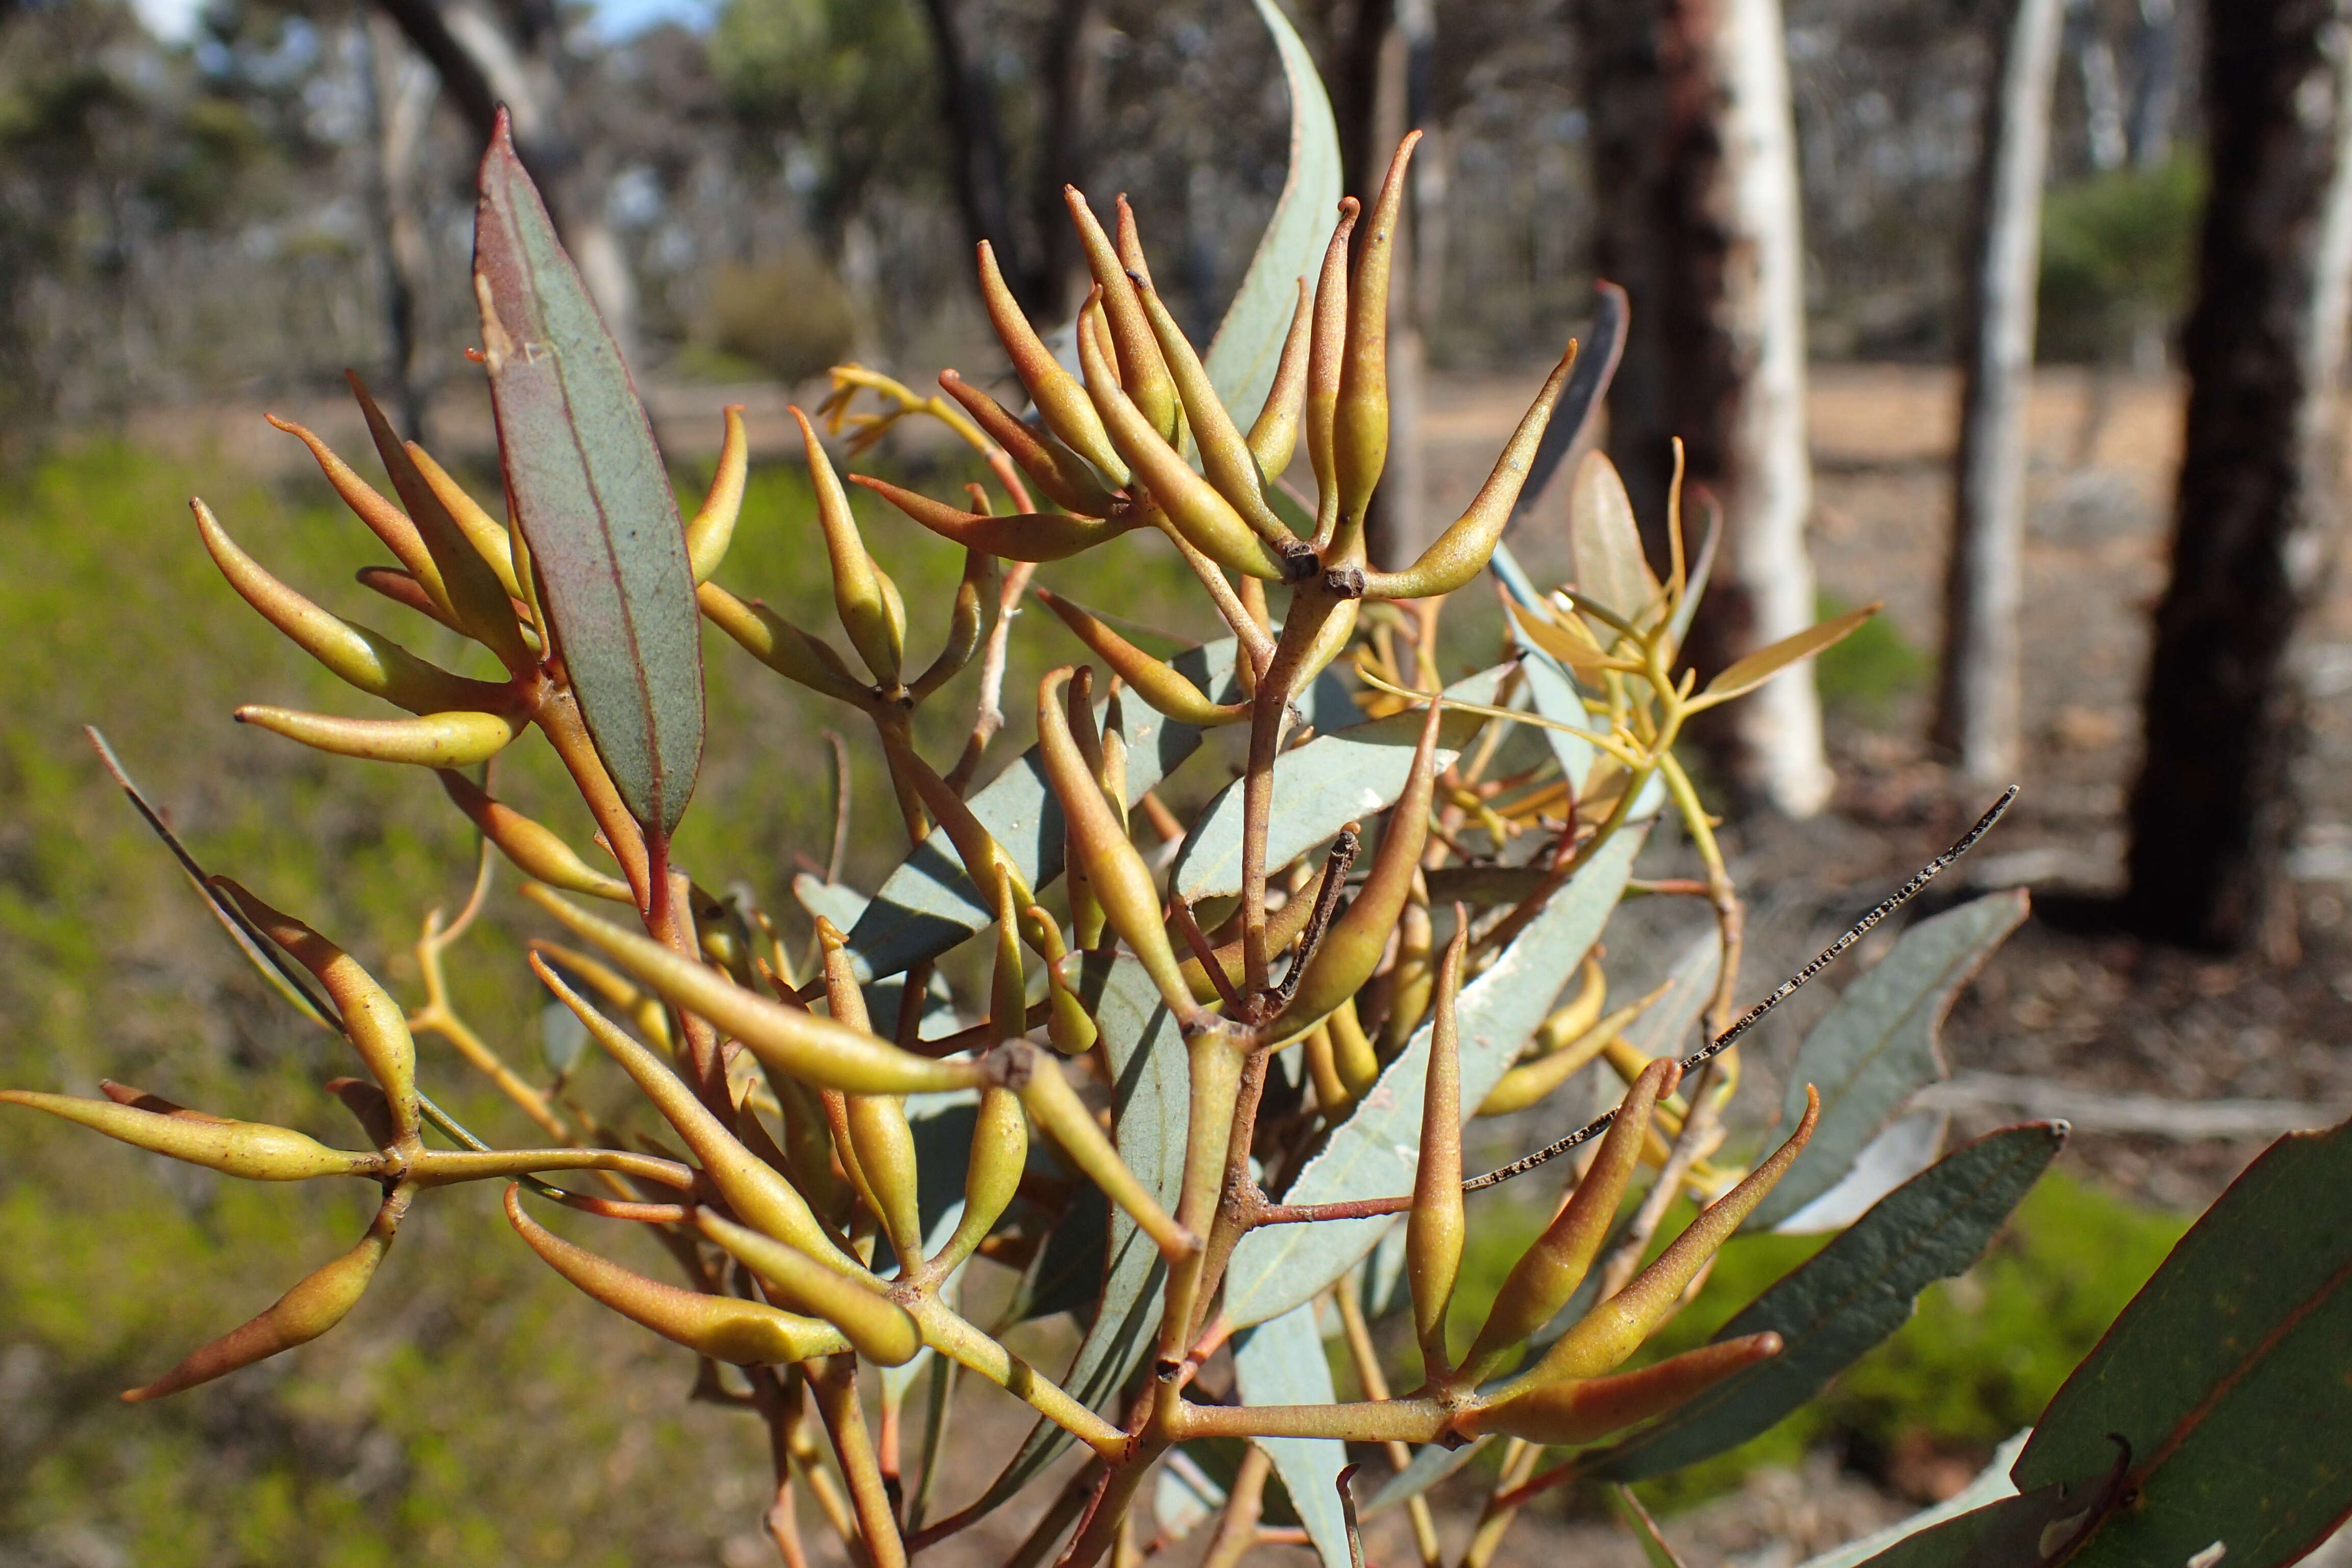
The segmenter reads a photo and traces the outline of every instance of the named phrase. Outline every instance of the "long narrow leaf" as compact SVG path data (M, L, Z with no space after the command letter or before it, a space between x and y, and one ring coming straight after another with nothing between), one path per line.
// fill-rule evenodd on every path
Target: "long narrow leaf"
M1853 632L1881 607L1875 603L1831 618L1774 643L1735 662L1716 675L1700 696L1707 703L1724 702L1755 689L1788 666L1827 648Z
M705 726L699 622L682 519L628 370L558 236L501 116L481 166L475 266L484 343L504 468L555 641L596 747L631 813L650 828L667 834L683 815L698 771Z
M1920 1088L1947 1075L1937 1039L1941 1022L1960 990L2029 910L2028 896L2021 890L1991 894L1919 923L1907 931L1885 957L1850 986L1806 1038L1790 1075L1784 1118L1801 1112L1806 1083L1819 1087L1822 1110L1813 1140L1784 1179L1749 1217L1745 1227L1752 1232L1777 1226L1843 1180L1860 1153Z

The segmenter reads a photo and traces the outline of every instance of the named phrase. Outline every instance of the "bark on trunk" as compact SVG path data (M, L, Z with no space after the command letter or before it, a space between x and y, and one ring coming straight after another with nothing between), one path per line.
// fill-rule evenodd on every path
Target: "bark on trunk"
M376 0L379 7L432 65L479 141L488 141L499 106L509 109L519 153L537 182L564 243L625 361L637 363L638 297L634 277L604 211L604 178L563 124L562 81L555 55L562 47L560 30L542 16L528 37L520 37L477 0Z
M2060 0L2013 0L2007 9L1994 90L1989 97L1961 346L1962 417L1956 467L1954 521L1945 584L1945 626L1934 739L1973 784L2007 784L2020 763L2021 645L2019 625L2028 443L2026 418L2033 356L2042 201L2063 11Z
M1693 636L1692 658L1710 669L1812 623L1815 585L1803 536L1812 503L1807 435L1801 234L1791 109L1779 0L1667 0L1658 7L1583 0L1587 101L1592 120L1598 213L1596 269L1627 287L1632 325L1612 405L1610 450L1625 477L1655 559L1663 563L1672 437L1686 442L1689 481L1716 494L1727 510L1725 555ZM1711 736L1743 793L1791 816L1811 816L1826 805L1833 782L1822 748L1820 712L1809 664L1795 667L1734 708Z
M994 90L983 68L974 65L958 28L958 0L923 0L939 66L941 114L948 138L955 198L970 241L990 241L1008 286L1026 311L1041 321L1058 322L1066 310L1079 255L1064 205L1064 186L1084 184L1093 99L1097 95L1097 59L1104 28L1099 0L1058 0L1045 36L1042 76L1048 102L1045 136L1027 226L1020 223L1015 174Z
M2131 801L2126 917L2147 936L2216 950L2292 950L2292 900L2282 865L2294 823L2290 773L2304 731L2301 695L2287 666L2292 637L2321 592L2340 516L2340 418L2347 269L2352 258L2346 58L2352 0L2209 0L2205 72L2211 192L2201 233L2199 296L2182 339L2190 390L2168 587L2158 609L2145 706L2145 762Z
M417 318L430 260L417 189L417 153L439 89L433 71L411 51L398 29L380 14L360 19L367 60L366 87L376 154L371 181L387 342L386 379L404 429L419 443L432 445L426 422L429 388L417 358L422 332Z

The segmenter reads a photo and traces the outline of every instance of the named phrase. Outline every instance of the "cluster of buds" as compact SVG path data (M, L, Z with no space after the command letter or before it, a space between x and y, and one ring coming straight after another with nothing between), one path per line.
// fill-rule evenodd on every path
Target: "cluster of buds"
M967 552L940 652L919 669L908 658L908 606L863 537L816 426L799 418L845 654L718 580L745 495L748 445L730 409L716 478L692 516L582 536L577 508L599 517L635 470L533 440L551 417L578 433L599 409L635 409L608 342L579 326L576 280L503 134L483 167L484 243L477 267L511 515L502 524L357 390L396 503L316 438L304 440L335 489L400 563L361 574L363 585L488 648L508 673L501 682L461 677L330 612L273 576L196 502L198 534L231 584L265 618L349 684L408 717L353 719L258 706L236 717L320 750L435 769L485 844L485 877L468 910L418 949L428 999L406 1013L348 954L227 881L209 885L253 952L288 954L326 994L309 1006L350 1040L371 1077L328 1087L353 1111L373 1153L326 1146L109 1085L107 1100L0 1096L238 1177L280 1181L334 1175L374 1180L386 1196L367 1237L253 1321L128 1397L173 1393L318 1336L363 1289L416 1194L459 1181L509 1179L506 1215L526 1245L583 1293L704 1358L706 1393L755 1409L775 1428L782 1499L797 1476L877 1565L977 1517L928 1528L892 1482L898 1468L894 1385L878 1436L866 1428L856 1367L898 1367L928 1351L982 1376L1091 1449L1067 1563L1090 1563L1113 1543L1155 1459L1195 1437L1287 1436L1447 1444L1500 1433L1529 1446L1589 1443L1774 1353L1768 1333L1624 1370L1805 1144L1814 1114L1751 1172L1709 1166L1729 1083L1712 1060L1679 1099L1683 1065L1650 1058L1622 1033L1655 997L1607 1010L1598 958L1564 953L1537 984L1583 980L1490 1088L1465 1105L1460 1056L1464 991L1631 820L1652 779L1662 777L1709 867L1703 893L1725 921L1716 1033L1735 981L1738 902L1674 743L1685 716L1759 679L1805 649L1769 651L1696 693L1672 669L1696 584L1643 565L1605 461L1579 474L1585 587L1521 627L1606 702L1587 774L1488 776L1500 724L1475 756L1443 742L1447 713L1535 721L1524 710L1465 703L1438 692L1434 602L1484 571L1528 476L1575 350L1553 372L1468 510L1399 571L1372 567L1365 553L1366 513L1386 458L1388 270L1412 139L1398 152L1362 232L1344 202L1318 279L1300 281L1272 387L1245 435L1153 288L1130 212L1108 235L1075 190L1068 201L1095 277L1066 371L1013 302L982 246L982 286L1035 418L1024 419L951 372L922 400L887 378L847 366L824 414L838 432L861 392L897 405L864 431L919 413L945 419L986 459L1010 506L967 510L851 476ZM936 835L995 930L988 1005L977 1024L935 1038L922 1033L933 961L950 942L906 964L897 1019L874 1019L864 987L883 976L831 921L819 920L803 973L772 921L745 899L720 899L672 866L701 726L699 667L675 664L681 613L689 646L698 613L778 674L865 714L875 727L909 840ZM1307 1406L1215 1403L1198 1380L1236 1325L1218 1307L1235 1247L1253 1229L1406 1213L1406 1268L1422 1376L1394 1399L1367 1346L1357 1347L1369 1399ZM1038 591L1108 673L1050 670L1037 684L1034 759L1063 826L1066 915L1039 901L1054 868L996 836L975 805L975 771L999 728L1009 617L1037 563L1062 561L1148 526L1189 563L1238 649L1230 692L1207 688L1062 595ZM1019 1263L1070 1210L1075 1182L1098 1187L1168 1265L1151 1372L1115 1419L1014 1355L958 1311L953 1282L975 1256ZM565 934L532 944L529 965L684 1147L685 1161L589 1146L544 1089L527 1082L458 1018L440 978L442 954L478 907L493 850L526 876L525 898ZM1465 1181L1465 1114L1535 1106L1597 1058L1627 1089L1591 1163L1460 1354L1447 1337L1470 1193L1537 1166ZM1163 838L1189 830L1132 778L1121 704L1138 700L1180 725L1247 724L1237 901L1207 930L1139 845L1129 813L1140 803ZM1275 765L1296 745L1297 701L1369 626L1357 663L1376 710L1423 711L1367 866L1357 874L1364 823L1330 823L1277 858ZM1117 1083L1125 1027L1087 998L1089 955L1138 966L1178 1025L1189 1092L1181 1177L1171 1195L1123 1157L1099 1091ZM1316 1142L1370 1107L1408 1048L1426 1049L1414 1191L1286 1205L1267 1196L1261 1172L1293 1171ZM561 760L595 821L610 869L467 772L535 728ZM558 1146L486 1147L416 1088L415 1035L447 1040ZM909 1095L954 1094L974 1104L961 1210L944 1239L926 1234ZM660 1227L687 1275L683 1285L648 1277L560 1237L531 1217L529 1194L599 1217ZM1455 907L1447 942L1437 943L1431 879L1450 861L1498 858L1513 839L1541 846L1497 907ZM978 659L976 715L961 755L936 768L917 749L910 718ZM1598 1300L1520 1372L1496 1381L1599 1266ZM1643 1266L1663 1201L1687 1188L1707 1201L1697 1220ZM1265 1117L1277 1054L1297 1047L1292 1110ZM1301 430L1317 486L1309 510L1283 486ZM842 1488L815 1465L803 1405L814 1402ZM1661 1170L1630 1226L1620 1218L1645 1163ZM593 1171L604 1191L572 1192L548 1181ZM781 1506L770 1514L788 1561L800 1550ZM575 899L627 907L633 921L602 918Z

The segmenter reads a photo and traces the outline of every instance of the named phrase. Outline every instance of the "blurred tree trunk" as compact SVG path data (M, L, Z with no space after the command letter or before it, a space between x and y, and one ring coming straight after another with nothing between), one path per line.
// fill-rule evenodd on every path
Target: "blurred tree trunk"
M1664 562L1672 437L1685 441L1689 485L1713 492L1726 509L1725 551L1692 638L1691 657L1706 670L1805 627L1815 619L1814 581L1803 538L1812 504L1807 427L1801 232L1792 117L1779 0L1581 0L1586 96L1593 132L1597 270L1630 292L1630 329L1611 405L1610 453L1624 474L1654 559ZM1779 676L1707 730L1741 793L1792 816L1810 816L1826 805L1833 782L1823 751L1820 711L1809 662Z
M973 63L957 26L958 0L923 0L938 60L942 120L947 135L955 199L971 243L990 242L1008 287L1025 310L1042 324L1058 324L1074 304L1070 284L1078 272L1079 250L1063 202L1065 186L1083 184L1089 166L1088 152L1099 89L1098 61L1105 28L1100 0L1056 0L1046 29L1040 78L1046 103L1045 130L1028 225L1017 221L1016 179L995 93L985 67Z
M387 381L404 430L419 443L432 444L426 423L428 394L418 363L420 331L417 315L429 266L429 250L419 205L416 157L439 89L434 73L412 53L397 27L378 13L362 17L362 36L366 47L366 88L376 153L371 181L387 338Z
M2179 25L2176 0L2139 0L2134 50L2137 73L2127 134L2130 161L2136 168L2158 168L2170 158L2175 107Z
M381 8L434 68L479 141L488 142L499 106L509 109L519 153L533 175L587 288L626 360L635 364L638 356L638 298L634 276L605 212L604 177L566 127L560 63L561 26L551 9L534 9L530 0L521 0L501 15L481 0L376 0Z
M2006 784L2019 769L2021 649L2019 624L2028 447L2027 413L2033 354L2042 194L2063 12L2061 0L2010 0L1987 112L1962 324L1962 417L1956 464L1954 523L1945 584L1945 628L1933 738L1972 783Z
M2301 694L2287 665L2292 638L2323 588L2341 515L2341 398L2352 232L2352 113L2345 63L2352 0L2209 0L2205 67L2210 189L2200 243L2199 293L2181 345L2190 385L2168 587L2158 608L2145 706L2145 762L2131 801L2126 918L2147 936L2210 949L2293 951L2293 899L2282 865L2295 824L2290 773L2305 728Z

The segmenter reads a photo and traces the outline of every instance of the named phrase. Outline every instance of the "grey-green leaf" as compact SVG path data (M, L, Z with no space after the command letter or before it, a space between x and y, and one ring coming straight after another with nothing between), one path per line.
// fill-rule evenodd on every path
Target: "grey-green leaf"
M1620 899L1644 833L1630 828L1620 832L1560 890L1486 972L1463 987L1457 1008L1462 1104L1474 1109L1500 1079L1601 931ZM1400 1194L1412 1190L1431 1034L1425 1024L1282 1196L1287 1203L1310 1204ZM1238 1327L1265 1321L1314 1297L1370 1250L1394 1221L1391 1217L1262 1227L1241 1240L1228 1267L1224 1311Z
M1277 868L1335 836L1349 820L1364 821L1394 803L1405 785L1424 716L1416 708L1384 719L1356 722L1284 752L1276 762L1265 857L1268 869ZM1188 901L1238 893L1242 888L1243 782L1237 779L1216 795L1196 818L1172 871L1171 885ZM1437 767L1444 770L1486 721L1475 713L1449 713L1441 720ZM1445 689L1461 701L1490 704L1504 673L1500 667L1477 673Z
M475 267L483 336L504 470L552 635L595 747L629 811L652 832L674 830L692 794L704 739L704 696L699 624L682 521L648 421L622 358L559 238L538 191L515 153L503 111L480 167Z
M1312 283L1331 232L1342 190L1341 156L1335 119L1310 53L1274 0L1254 0L1280 56L1291 107L1289 158L1286 183L1242 283L1210 343L1204 364L1215 393L1244 429L1255 417L1270 389L1303 277Z
M1876 965L1852 984L1805 1039L1790 1074L1782 1114L1791 1124L1802 1113L1808 1082L1822 1093L1822 1115L1811 1144L1743 1227L1763 1231L1793 1215L1843 1179L1857 1156L1920 1088L1947 1075L1937 1038L1941 1023L1961 988L2030 910L2029 896L2021 889L1991 894L1915 925Z
M2062 1147L2067 1133L2063 1123L2032 1123L2000 1131L1965 1146L1890 1194L1824 1249L1768 1289L1719 1331L1717 1341L1766 1331L1779 1332L1785 1343L1781 1353L1735 1373L1590 1461L1583 1473L1604 1480L1633 1481L1665 1473L1721 1453L1764 1432L1819 1393L1832 1378L1908 1320L1920 1289L1969 1268Z
M888 876L849 934L848 952L862 981L892 974L947 951L993 922L995 911L972 885L943 829L936 829ZM1045 783L1042 760L1034 747L969 798L973 815L1013 859L1034 889L1041 889L1061 873L1066 835L1060 807ZM1121 703L1128 750L1127 778L1131 805L1198 749L1202 731L1167 720L1139 701ZM1234 642L1227 639L1186 652L1170 662L1213 696L1227 701L1233 693ZM1343 686L1326 672L1303 700L1308 721L1320 728L1351 722L1360 717Z
M2189 1232L2045 1409L2011 1477L2027 1490L2095 1468L2126 1443L2132 1504L2105 1517L2071 1563L2092 1568L2186 1562L2221 1542L2229 1568L2265 1568L2294 1562L2332 1532L2352 1510L2352 1232L2344 1194L2352 1191L2352 1122L2322 1133L2291 1134L2272 1144Z
M1338 1397L1316 1322L1316 1304L1310 1300L1235 1336L1234 1355L1238 1387L1244 1405L1328 1405ZM1337 1491L1339 1474L1346 1462L1346 1445L1336 1438L1262 1437L1253 1439L1268 1456L1326 1568L1348 1568L1350 1562L1344 1519Z
M1483 1436L1454 1449L1434 1442L1418 1448L1405 1468L1394 1474L1359 1510L1364 1519L1415 1498L1470 1463L1492 1439Z

